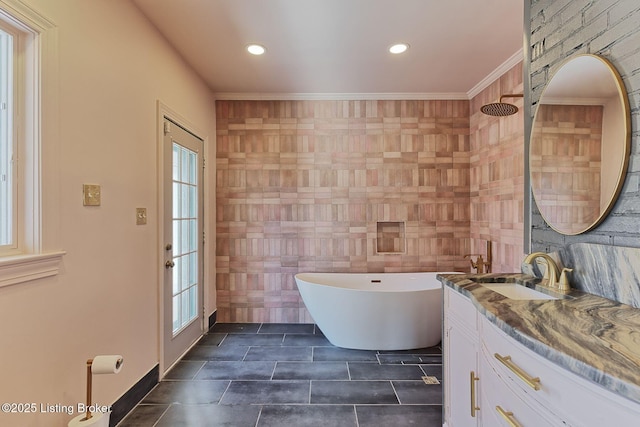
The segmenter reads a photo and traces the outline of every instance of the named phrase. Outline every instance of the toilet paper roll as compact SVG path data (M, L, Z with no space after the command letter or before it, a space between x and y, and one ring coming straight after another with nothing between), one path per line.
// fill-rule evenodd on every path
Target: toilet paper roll
M92 418L86 420L85 417L86 415L84 413L79 415L74 418L68 423L68 427L108 427L109 425L110 413L99 413L93 414Z
M118 373L122 367L123 361L122 356L118 355L100 355L94 357L91 367L92 374L111 374Z

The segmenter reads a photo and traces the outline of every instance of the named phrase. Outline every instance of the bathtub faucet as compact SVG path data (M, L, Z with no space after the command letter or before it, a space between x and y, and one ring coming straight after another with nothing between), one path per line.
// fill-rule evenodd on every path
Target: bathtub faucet
M476 269L478 274L489 273L491 272L492 264L492 249L491 242L487 240L486 245L486 256L488 258L484 261L482 254L470 254L464 255L464 259L465 258L469 257L472 268ZM474 263L473 256L477 257Z

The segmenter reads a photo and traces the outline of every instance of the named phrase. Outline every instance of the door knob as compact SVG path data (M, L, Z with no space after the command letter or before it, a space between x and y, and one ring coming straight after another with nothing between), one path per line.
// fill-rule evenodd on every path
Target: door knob
M165 264L165 268L173 268L175 265L175 263L171 260L167 260Z

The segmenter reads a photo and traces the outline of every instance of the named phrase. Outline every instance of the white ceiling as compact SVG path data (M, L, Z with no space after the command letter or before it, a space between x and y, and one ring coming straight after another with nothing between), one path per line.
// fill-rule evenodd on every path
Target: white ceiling
M263 97L284 98L334 95L383 98L402 94L415 98L468 98L485 81L522 59L523 31L523 1L513 0L132 0L220 98L246 99ZM249 42L266 45L267 53L259 57L249 55L244 49ZM390 45L400 41L409 43L410 49L402 55L391 55L387 50Z

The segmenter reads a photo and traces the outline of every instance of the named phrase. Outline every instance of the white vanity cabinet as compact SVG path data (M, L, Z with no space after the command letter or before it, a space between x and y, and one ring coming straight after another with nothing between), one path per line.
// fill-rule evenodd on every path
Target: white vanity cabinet
M486 354L486 349L482 348L480 355L480 370L482 380L479 385L481 398L479 405L482 409L482 426L524 426L545 427L554 426L553 422L544 416L545 408L540 408L532 401L522 396L511 388L508 380L495 370L490 356Z
M513 397L519 399L525 406L520 408L507 409L522 426L538 426L551 425L585 427L592 426L596 427L609 426L623 427L640 425L640 404L631 401L582 378L551 362L514 340L483 316L480 323L481 349L481 365L480 370L483 381L488 381L493 376L499 378L501 383L511 391ZM496 396L489 405L491 410L495 409ZM486 390L494 390L491 386L487 385ZM484 382L480 390L485 391ZM503 394L496 389L496 394ZM482 401L480 406L484 409Z
M481 396L480 406L483 410L483 426L523 426L544 427L556 425L554 416L549 414L548 408L540 406L534 395L540 386L538 378L530 377L527 371L530 367L526 365L522 367L515 363L523 360L519 357L512 358L513 352L501 346L502 354L498 353L490 337L483 335L490 327L494 327L486 319L482 319L481 325L482 340L479 355L482 380L480 384ZM516 372L521 375L524 379L517 376Z
M501 426L546 427L551 426L599 427L606 426L626 427L640 426L640 404L624 398L553 363L516 341L478 312L468 298L445 285L444 300L445 304L444 317L444 426L449 427L480 426L492 427Z
M444 411L445 425L449 427L464 427L481 425L478 422L479 413L477 409L478 396L476 392L478 384L478 317L477 310L467 298L445 286L444 297L444 330L443 351L447 358L444 367L444 399L445 407Z

